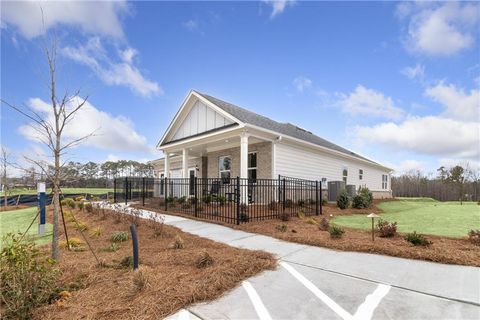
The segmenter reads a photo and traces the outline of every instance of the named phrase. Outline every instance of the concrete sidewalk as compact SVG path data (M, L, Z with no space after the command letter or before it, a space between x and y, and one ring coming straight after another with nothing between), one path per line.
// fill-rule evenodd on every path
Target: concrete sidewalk
M365 253L345 252L287 242L266 236L246 232L215 224L192 220L181 217L162 214L166 224L178 227L183 231L236 247L266 251L276 255L280 260L280 267L274 271L268 271L248 281L245 288L237 288L219 300L210 303L197 305L190 308L188 314L192 317L192 313L203 319L229 318L242 319L262 318L262 312L274 318L295 319L339 318L350 319L359 318L359 314L372 307L371 300L383 290L388 292L373 307L370 316L360 316L361 319L379 318L428 319L480 319L480 268L454 265L448 265ZM172 317L174 319L185 317L186 310ZM254 308L241 307L251 299ZM144 210L142 215L146 218L155 213ZM264 309L255 305L254 301L260 302Z

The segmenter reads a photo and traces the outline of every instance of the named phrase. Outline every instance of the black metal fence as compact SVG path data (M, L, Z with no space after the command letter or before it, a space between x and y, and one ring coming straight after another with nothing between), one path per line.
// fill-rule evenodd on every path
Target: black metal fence
M214 178L136 178L132 177L118 178L114 180L114 202L127 202L132 201L139 202L142 206L160 209L165 211L176 212L201 218L236 224L262 220L279 218L283 215L296 216L300 213L306 216L322 214L322 189L321 182L279 176L278 179L254 179L230 178L226 179Z

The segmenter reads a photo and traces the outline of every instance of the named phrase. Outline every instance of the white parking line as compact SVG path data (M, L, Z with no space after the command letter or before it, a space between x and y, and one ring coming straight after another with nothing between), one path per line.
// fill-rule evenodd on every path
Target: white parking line
M285 262L280 262L280 264L298 280L308 289L315 295L331 309L341 317L346 320L352 320L353 316L345 310L329 297L319 289L311 282L302 275L291 266Z
M260 320L272 320L272 319L269 313L256 291L251 284L247 281L243 281L242 284L248 295L255 309L258 316L259 316Z
M375 291L371 294L367 296L365 300L359 307L354 315L354 319L371 319L376 308L382 299L387 295L390 290L391 286L382 284L379 284Z

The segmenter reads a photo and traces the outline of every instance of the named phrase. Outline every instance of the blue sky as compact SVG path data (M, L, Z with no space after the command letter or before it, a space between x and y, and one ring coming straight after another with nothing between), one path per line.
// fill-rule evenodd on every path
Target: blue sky
M479 118L480 53L478 32L480 11L478 3L318 2L116 2L59 2L49 3L32 1L27 3L1 2L1 98L11 103L22 104L41 110L49 99L45 84L46 64L41 48L47 34L57 33L59 39L58 82L62 89L81 90L80 97L88 97L88 107L67 133L67 138L75 138L96 129L97 135L70 152L66 158L80 162L123 159L148 160L162 156L154 148L188 91L193 88L244 107L279 121L297 124L329 140L396 169L398 173L414 169L433 171L440 166L466 161L477 166L480 157ZM24 118L2 104L1 123L2 143L21 164L23 156L41 155L44 151ZM41 7L46 25L42 26Z

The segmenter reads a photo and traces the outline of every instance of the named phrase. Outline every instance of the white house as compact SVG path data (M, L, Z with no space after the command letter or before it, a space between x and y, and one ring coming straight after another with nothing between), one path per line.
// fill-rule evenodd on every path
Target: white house
M240 107L205 94L192 90L187 96L157 146L158 150L163 151L164 158L152 161L157 177L186 178L194 176L206 178L220 178L235 177L257 179L276 179L279 175L296 178L321 181L325 187L328 181L343 181L356 187L365 186L371 190L375 198L391 198L390 176L392 169L370 160L319 137L306 130L289 123L280 123Z

